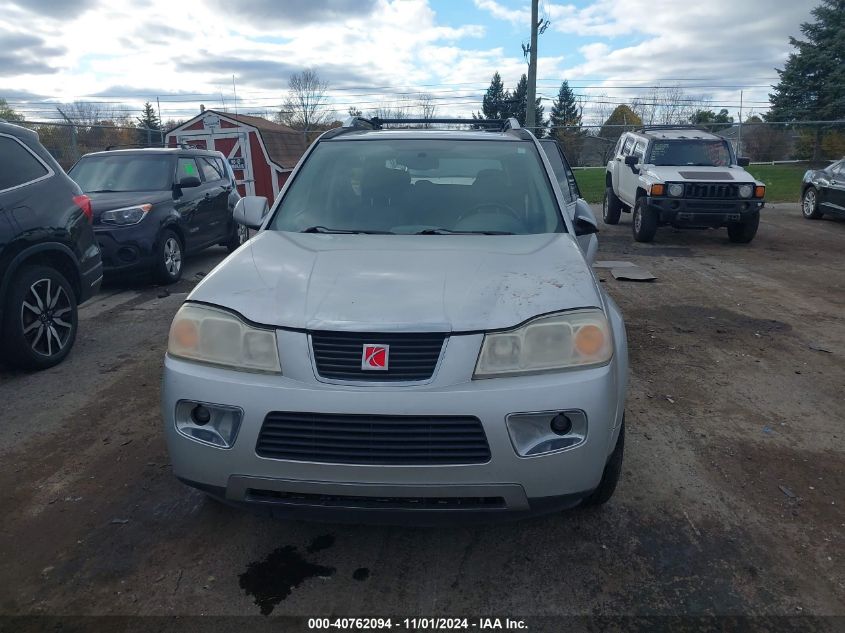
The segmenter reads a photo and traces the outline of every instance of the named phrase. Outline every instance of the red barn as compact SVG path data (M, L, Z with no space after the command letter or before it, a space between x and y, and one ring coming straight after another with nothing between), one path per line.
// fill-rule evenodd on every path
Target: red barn
M168 132L165 143L170 147L176 147L181 144L222 152L227 158L234 172L239 192L243 195L256 195L266 197L271 205L294 167L307 148L307 143L304 133L259 117L209 110L205 110L197 116Z

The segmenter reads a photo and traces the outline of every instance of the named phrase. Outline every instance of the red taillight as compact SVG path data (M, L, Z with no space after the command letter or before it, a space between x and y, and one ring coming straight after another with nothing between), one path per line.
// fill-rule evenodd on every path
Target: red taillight
M83 194L72 197L74 202L83 212L89 221L89 222L93 222L93 213L91 199L86 195Z

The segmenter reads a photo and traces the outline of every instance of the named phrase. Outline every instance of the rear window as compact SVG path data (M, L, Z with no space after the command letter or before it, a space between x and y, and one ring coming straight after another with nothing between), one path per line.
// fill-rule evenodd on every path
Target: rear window
M162 191L170 189L172 184L174 157L166 155L119 154L83 157L68 173L86 193L103 192Z
M14 138L7 136L0 136L0 191L9 189L40 179L49 173L48 169L22 144Z
M463 232L489 232L523 234L558 232L565 230L546 172L533 143L518 141L378 139L320 142L302 167L280 204L269 228L284 231L300 231L313 227L343 230L379 231L410 234L429 229Z

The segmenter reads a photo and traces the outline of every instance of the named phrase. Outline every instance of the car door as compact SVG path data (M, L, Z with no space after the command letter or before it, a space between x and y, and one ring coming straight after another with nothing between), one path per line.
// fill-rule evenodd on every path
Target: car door
M209 238L213 240L221 240L227 236L230 228L228 199L229 191L226 173L217 159L211 156L198 156L197 161L205 183L209 185L208 193L211 197L213 204L212 214L209 219Z
M638 180L638 175L633 168L625 164L625 157L633 154L634 148L636 141L635 137L629 136L624 142L620 156L617 156L617 171L619 178L619 190L616 195L625 203L632 207L635 201Z
M828 207L838 213L845 213L845 161L841 161L833 166L827 194Z
M205 229L211 207L210 200L206 196L206 191L199 168L193 156L180 156L177 161L175 180L177 184L184 178L194 177L200 179L200 185L195 187L181 187L177 189L177 198L174 206L180 218L180 223L185 235L186 242L185 246L186 250L191 251L204 246L207 242L208 233Z

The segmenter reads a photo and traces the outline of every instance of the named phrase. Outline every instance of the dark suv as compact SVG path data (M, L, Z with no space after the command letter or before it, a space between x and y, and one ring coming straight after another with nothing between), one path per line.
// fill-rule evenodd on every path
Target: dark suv
M108 151L86 154L68 173L91 198L95 233L101 249L107 277L120 274L151 274L157 282L168 284L181 278L183 256L220 243L233 251L247 239L247 232L233 221L234 204L240 199L231 169L220 152L193 149L135 149Z
M2 357L12 364L29 369L43 369L57 364L67 356L75 340L78 324L77 306L97 292L102 279L101 257L91 225L92 210L90 201L41 145L35 132L0 121L0 325Z

